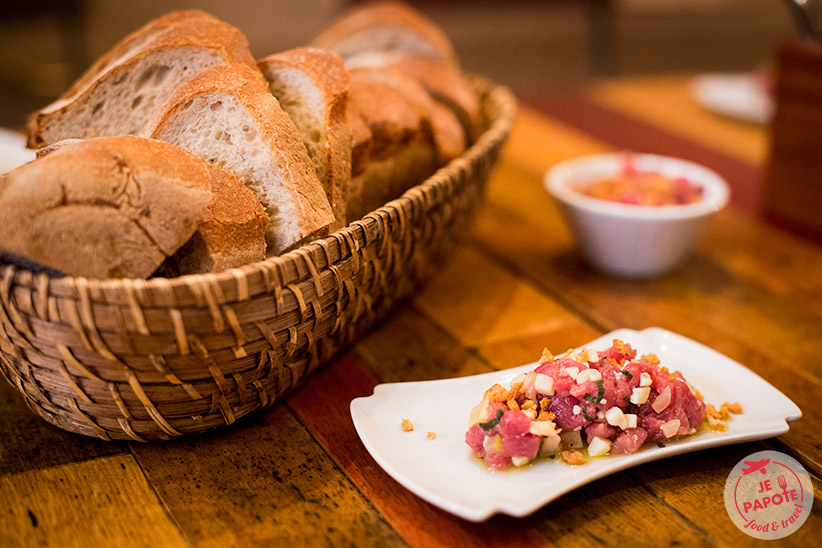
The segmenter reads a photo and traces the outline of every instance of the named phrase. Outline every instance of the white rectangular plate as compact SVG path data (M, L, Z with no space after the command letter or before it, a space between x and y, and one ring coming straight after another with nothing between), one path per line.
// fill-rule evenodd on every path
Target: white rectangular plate
M699 343L661 328L650 328L640 331L622 329L611 332L583 346L597 350L608 348L615 337L627 342L641 354L655 353L671 371L680 370L688 381L702 393L707 403L740 402L745 413L733 416L725 432L705 432L667 443L663 448L650 443L634 454L598 457L581 466L570 466L560 460L540 459L522 469L491 473L464 443L469 411L481 400L486 389L498 382L507 387L513 377L536 367L536 363L475 376L432 381L383 384L376 387L372 396L353 399L350 407L354 425L364 445L379 465L399 483L426 501L467 520L481 521L498 512L516 516L527 515L569 491L602 477L646 462L701 449L775 437L788 431L787 423L801 418L801 411L789 398L746 367ZM409 433L401 429L401 420L408 418L416 428ZM428 441L426 432L436 432L436 438Z

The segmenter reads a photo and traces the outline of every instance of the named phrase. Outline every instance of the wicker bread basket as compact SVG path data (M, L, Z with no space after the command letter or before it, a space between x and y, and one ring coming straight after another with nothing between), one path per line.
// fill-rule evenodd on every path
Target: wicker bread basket
M93 280L75 277L56 278L0 263L0 369L12 385L18 388L33 411L47 421L66 430L99 438L147 441L197 433L231 423L250 412L268 406L362 334L433 271L436 263L466 229L491 169L514 121L516 103L509 91L478 78L471 80L480 100L487 127L475 144L458 158L403 195L343 229L282 256L217 274L192 275L173 278Z

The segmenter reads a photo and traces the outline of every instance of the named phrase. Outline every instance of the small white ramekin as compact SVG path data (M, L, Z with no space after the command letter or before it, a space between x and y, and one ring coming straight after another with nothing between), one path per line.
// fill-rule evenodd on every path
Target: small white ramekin
M677 158L650 154L614 153L581 157L557 164L545 176L545 187L556 200L572 231L583 255L590 264L607 273L621 277L641 279L662 275L679 266L691 252L698 237L712 216L727 204L730 192L727 184L721 176L706 167ZM641 206L618 203L586 196L577 190L581 185L600 179L617 176L626 164L626 155L630 155L630 163L636 170L658 172L670 178L683 177L703 187L703 199L693 204L662 206Z

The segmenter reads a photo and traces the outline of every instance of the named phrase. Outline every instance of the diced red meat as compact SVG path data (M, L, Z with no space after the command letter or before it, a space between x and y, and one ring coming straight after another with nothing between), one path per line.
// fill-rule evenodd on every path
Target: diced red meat
M465 435L465 441L478 456L482 456L484 452L483 445L486 433L479 425L475 424L468 429Z
M531 434L524 434L512 436L503 436L502 441L502 453L507 457L525 457L532 459L537 457L542 437Z
M611 453L634 453L647 441L663 441L673 437L689 434L703 422L705 417L705 404L695 396L679 371L672 373L651 363L635 360L637 352L628 345L623 345L620 353L613 347L599 353L600 360L593 364L580 363L567 357L539 365L534 372L552 377L555 392L552 396L537 394L535 390L521 392L517 398L520 405L528 404L532 410L542 410L547 398L547 412L553 413L555 426L564 431L582 430L588 445L596 438L612 440ZM484 424L487 430L478 425L471 426L465 434L465 441L477 455L484 458L488 467L494 470L505 469L514 457L537 458L543 437L529 433L533 418L524 412L510 409L504 403L494 402L489 405L489 415ZM607 423L602 416L613 407L619 407L624 413L637 414L638 427L625 430ZM649 374L651 380L648 398L643 404L633 404L629 401L634 389L640 385L643 373ZM566 372L569 367L581 371L596 368L601 378L595 381L579 378L580 382Z
M624 382L628 378L619 372L619 369L608 361L603 359L598 363L594 365L595 369L599 370L602 379L604 391L603 397L607 403L607 408L602 408L603 412L614 405L624 408L628 403L623 399L627 395L629 398L631 391Z
M599 437L605 439L613 439L617 434L619 430L603 421L596 421L587 426L584 430L587 437L586 441L590 444L594 437Z
M535 371L540 374L548 375L554 380L554 388L556 392L566 391L575 385L575 379L566 372L566 367L575 367L579 369L585 368L581 364L569 358L562 358L552 362L547 362L537 367Z
M642 428L630 428L618 434L612 444L611 449L611 453L634 453L641 447L648 437L648 432Z
M589 395L594 398L598 395L598 388L597 384L593 381L585 381L581 385L577 384L572 385L569 391L571 395L578 399L584 399L584 395Z
M498 431L503 437L520 435L528 433L531 421L531 419L521 411L515 411L509 410L504 413L498 425Z
M637 351L630 346L630 345L626 343L624 344L626 352L625 354L618 352L613 346L608 348L603 354L607 358L613 359L620 363L624 360L632 360L636 357Z
M568 394L559 394L553 398L547 410L555 415L554 423L564 430L573 430L589 423L590 421L586 420L581 412L575 415L573 411L574 406L580 405L580 400Z
M500 450L496 452L488 453L484 457L484 462L490 469L495 470L501 470L506 468L510 463L510 458L504 455Z
M667 439L661 431L661 426L667 421L665 421L653 416L639 416L639 422L640 426L647 431L648 434L647 439L653 441Z

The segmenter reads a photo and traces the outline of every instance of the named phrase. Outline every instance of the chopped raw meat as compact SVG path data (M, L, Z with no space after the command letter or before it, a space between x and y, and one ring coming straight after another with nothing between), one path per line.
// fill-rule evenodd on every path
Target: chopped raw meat
M622 341L614 340L612 346L602 351L587 349L567 353L556 359L548 352L544 351L536 370L515 378L511 390L497 385L486 391L485 398L472 412L465 440L477 456L482 457L489 468L500 471L510 465L523 466L539 455L561 454L565 461L580 465L586 458L574 449L582 446L583 441L596 446L590 456L608 453L634 453L647 441L663 441L693 433L706 419L706 407L698 392L689 385L678 371L670 372L653 353L637 358L637 351ZM711 425L730 416L729 411L741 411L741 406L724 404L721 410L709 407Z

